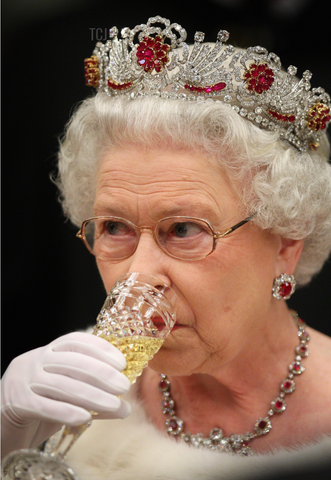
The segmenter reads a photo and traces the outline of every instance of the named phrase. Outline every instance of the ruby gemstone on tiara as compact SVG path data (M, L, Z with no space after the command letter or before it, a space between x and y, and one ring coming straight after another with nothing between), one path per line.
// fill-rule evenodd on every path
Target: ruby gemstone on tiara
M85 84L88 86L94 87L95 88L99 86L99 63L98 59L94 54L90 57L84 60L84 64Z
M198 92L198 93L202 92L209 93L218 91L222 90L226 87L226 83L222 82L220 82L216 84L211 86L201 87L197 87L193 85L184 84L184 88L193 92Z
M131 87L134 84L131 82L127 82L122 84L114 82L110 80L107 81L109 87L115 90L123 90Z
M170 46L164 43L162 38L159 35L154 38L148 36L143 39L138 46L136 55L138 64L143 67L146 72L151 72L154 68L156 72L161 72L165 64L169 61L168 54Z
M272 69L266 64L258 64L253 63L246 72L244 76L245 76L247 82L247 86L248 90L253 91L256 93L260 94L266 91L270 88L274 81L274 73Z
M278 120L280 120L284 122L294 122L295 120L295 115L287 115L279 113L270 109L268 111L269 114Z
M330 109L324 104L320 102L311 107L309 110L307 118L307 126L314 131L325 130L327 122L331 121Z

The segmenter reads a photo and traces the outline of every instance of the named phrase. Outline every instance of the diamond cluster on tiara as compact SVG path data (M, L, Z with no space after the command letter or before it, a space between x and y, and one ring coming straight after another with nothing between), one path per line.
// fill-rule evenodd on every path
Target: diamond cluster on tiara
M291 65L286 72L282 69L279 57L260 46L250 47L246 50L240 50L227 43L230 34L224 30L219 31L215 44L204 43L205 33L196 31L193 47L186 43L187 31L179 25L157 15L148 19L146 24L138 25L132 29L122 28L120 40L116 26L109 30L109 39L105 44L98 42L92 56L85 60L85 81L87 85L97 88L111 96L126 95L130 98L149 96L190 101L210 100L227 104L239 114L261 128L279 132L281 138L286 140L300 151L315 150L319 147L319 135L325 131L331 120L330 109L330 97L323 88L311 88L311 72L306 70L300 80L296 76L297 68Z

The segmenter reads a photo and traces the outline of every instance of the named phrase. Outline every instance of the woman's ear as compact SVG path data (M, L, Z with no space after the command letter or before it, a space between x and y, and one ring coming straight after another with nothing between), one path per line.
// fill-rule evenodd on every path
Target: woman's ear
M281 237L281 244L277 259L276 270L276 276L278 276L282 273L293 274L300 257L304 244L304 239L298 240L289 239Z

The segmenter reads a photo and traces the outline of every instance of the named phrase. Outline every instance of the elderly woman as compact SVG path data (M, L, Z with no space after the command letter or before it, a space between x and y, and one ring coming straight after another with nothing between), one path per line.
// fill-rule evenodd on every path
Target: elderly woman
M120 40L116 28L111 29L108 43L98 44L93 56L85 61L87 84L99 88L98 94L82 102L74 115L61 142L58 180L65 212L80 229L80 236L94 255L107 292L124 272L150 273L172 287L178 297L177 320L171 334L129 393L130 383L122 373L126 359L113 345L87 333L75 332L13 360L3 379L3 446L6 454L14 449L40 445L64 424L77 426L91 419L90 410L99 415L68 453L66 461L82 479L175 478L225 478L282 463L294 465L330 450L331 339L311 328L285 304L297 285L305 285L321 268L331 250L331 169L328 163L329 147L325 132L330 120L330 97L320 88L312 89L308 70L299 82L294 66L282 71L279 58L260 47L238 50L227 44L229 33L220 30L216 44L203 44L203 34L197 31L193 48L186 45L184 28L157 16L131 30L124 29ZM107 238L101 250L100 237Z

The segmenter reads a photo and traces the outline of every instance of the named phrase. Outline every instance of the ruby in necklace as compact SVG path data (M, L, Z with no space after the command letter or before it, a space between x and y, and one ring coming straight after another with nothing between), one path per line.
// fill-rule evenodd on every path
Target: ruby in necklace
M295 349L295 358L288 368L289 372L286 377L281 383L279 396L272 401L266 416L260 418L255 422L254 431L243 434L232 434L227 438L219 427L211 430L209 437L205 437L200 433L194 435L184 431L184 422L180 418L176 416L174 400L171 397L170 390L171 384L166 375L161 374L161 380L158 387L163 396L163 400L161 404L162 412L169 417L166 421L167 432L171 435L181 439L189 445L199 448L207 448L211 450L226 452L247 456L253 455L254 453L250 446L251 441L260 436L269 433L272 428L272 424L271 420L275 414L280 414L286 410L286 404L285 399L286 395L293 393L295 389L295 376L301 375L305 369L301 362L309 353L307 344L310 339L308 332L305 330L306 325L298 316L297 312L291 311L292 316L294 319L298 328L299 345Z

